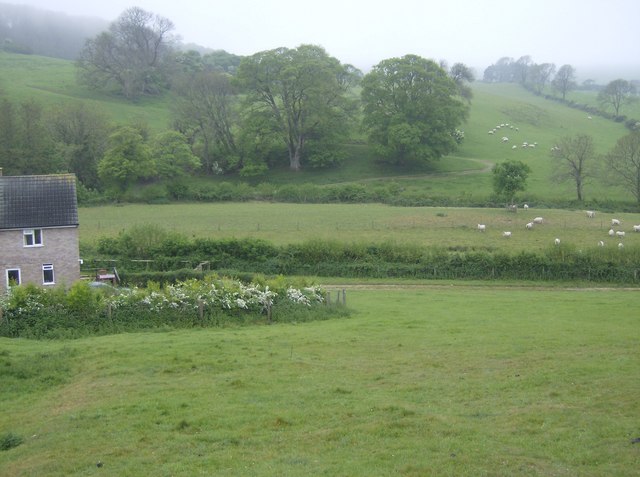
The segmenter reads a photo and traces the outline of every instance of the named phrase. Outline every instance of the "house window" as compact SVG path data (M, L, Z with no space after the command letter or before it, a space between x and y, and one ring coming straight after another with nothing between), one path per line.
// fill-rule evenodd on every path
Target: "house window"
M20 285L21 282L20 277L20 269L8 269L6 272L7 279L7 283L9 287L17 285Z
M24 247L31 247L42 246L42 229L26 229L23 231L24 243Z
M53 264L43 264L42 268L43 272L43 284L54 284L54 273Z

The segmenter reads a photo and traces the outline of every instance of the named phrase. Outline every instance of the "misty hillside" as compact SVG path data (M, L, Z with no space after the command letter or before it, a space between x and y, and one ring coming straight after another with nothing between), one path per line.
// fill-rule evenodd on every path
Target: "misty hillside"
M75 59L87 39L96 35L107 28L109 22L102 19L67 15L63 13L45 10L23 5L0 3L0 48L10 52L31 54L68 59Z

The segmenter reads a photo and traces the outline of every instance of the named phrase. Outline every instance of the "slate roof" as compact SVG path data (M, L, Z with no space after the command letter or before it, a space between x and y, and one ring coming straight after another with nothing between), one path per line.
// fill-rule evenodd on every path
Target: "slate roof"
M75 174L57 174L55 175L6 176L0 176L0 229L33 228L38 228L68 226L78 226L78 217Z

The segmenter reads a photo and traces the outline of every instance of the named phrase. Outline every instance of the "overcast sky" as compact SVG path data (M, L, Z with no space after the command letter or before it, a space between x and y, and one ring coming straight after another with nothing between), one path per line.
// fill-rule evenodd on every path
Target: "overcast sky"
M243 56L278 47L295 47L303 43L322 45L330 55L364 70L384 59L412 53L438 61L444 59L449 63L462 62L475 68L480 76L484 68L504 56L516 58L529 54L535 63L571 64L578 70L601 66L619 68L640 78L640 0L321 0L312 1L298 0L110 0L94 2L87 0L2 0L8 3L27 4L51 10L112 20L129 7L136 6L168 18L175 24L175 32L185 41Z

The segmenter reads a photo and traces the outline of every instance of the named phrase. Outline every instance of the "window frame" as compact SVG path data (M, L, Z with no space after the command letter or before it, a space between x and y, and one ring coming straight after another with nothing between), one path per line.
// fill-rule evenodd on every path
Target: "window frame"
M55 276L54 267L52 263L44 263L46 264L42 264L42 281L43 285L55 285ZM50 272L50 275L51 280L47 282L47 277L49 273L46 272Z
M23 246L27 248L38 247L43 247L43 229L39 228L32 228L30 229L23 229Z
M5 276L7 289L8 289L12 286L11 283L12 278L10 276L11 272L17 272L17 280L15 284L16 287L22 283L21 276L21 269L17 267L14 268L8 268L7 267Z

